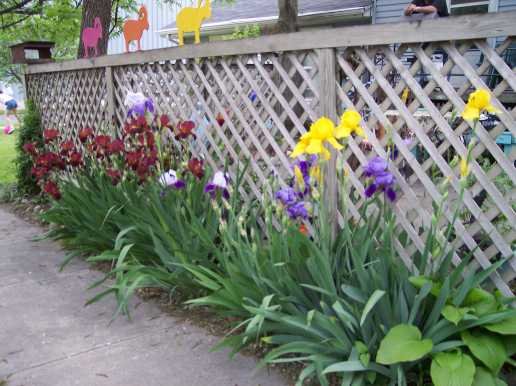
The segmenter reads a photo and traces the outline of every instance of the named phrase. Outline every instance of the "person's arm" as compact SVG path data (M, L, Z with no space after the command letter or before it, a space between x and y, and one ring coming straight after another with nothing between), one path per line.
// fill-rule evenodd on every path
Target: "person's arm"
M437 8L433 5L427 5L425 6L417 6L414 8L413 13L427 14L436 13L438 12Z
M414 9L417 8L415 4L414 3L410 3L405 9L404 11L404 15L406 16L410 16L414 13Z

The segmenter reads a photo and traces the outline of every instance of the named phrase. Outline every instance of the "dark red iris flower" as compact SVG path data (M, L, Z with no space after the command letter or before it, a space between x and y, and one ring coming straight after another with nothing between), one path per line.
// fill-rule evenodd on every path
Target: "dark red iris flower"
M82 163L82 155L80 152L74 151L74 152L70 154L70 158L69 161L71 166L76 167L81 165Z
M107 148L107 152L110 154L116 154L123 153L125 150L124 142L123 141L119 139L115 139L109 144Z
M36 156L37 154L37 143L35 142L31 142L33 143L25 143L23 146L23 150L27 153L33 156Z
M110 176L113 185L117 185L120 181L122 176L121 172L118 170L112 169L110 168L106 170L106 173L109 178Z
M195 139L195 133L194 135L193 131L195 127L195 123L192 121L182 121L184 122L180 122L178 126L176 135L176 139L185 139L189 137L189 136L193 136Z
M170 127L170 118L165 114L164 114L160 116L160 121L161 127Z
M46 129L43 131L43 135L45 142L45 143L49 143L53 141L59 137L59 131L56 129Z
M140 152L134 151L132 152L127 152L125 155L126 162L128 166L134 170L137 168L141 158L142 158L142 154Z
M55 153L51 152L47 152L37 157L35 163L37 167L43 167L48 169L52 169L53 167L60 166L60 162L61 158Z
M135 120L132 120L132 121L126 124L124 130L125 134L128 135L133 135L139 133L140 133L143 131L143 127L139 126Z
M66 167L66 163L64 159L62 158L58 158L55 162L56 169L57 168L61 170L65 170Z
M93 136L93 129L91 128L84 128L79 131L79 138L82 143L85 143L89 138Z
M225 120L222 114L219 111L216 116L216 120L220 127L221 126L225 123Z
M72 151L75 147L74 143L72 140L68 140L63 142L62 141L61 146L62 154L67 154Z
M47 168L43 167L32 167L31 172L32 175L38 180L42 179L43 178L47 175L49 171Z
M141 159L136 169L136 173L141 181L145 180L149 174L149 164L148 160L145 156L143 159Z
M193 158L188 161L188 169L193 175L199 179L203 178L204 174L204 161L196 158Z
M50 180L46 182L44 186L44 192L45 192L51 196L56 200L59 200L61 197L61 193L57 184Z
M155 138L152 132L147 132L146 134L146 138L147 146L152 147L155 145Z
M145 117L146 116L140 115L142 116L138 116L135 120L136 125L137 125L142 128L146 128L148 125L147 121Z
M95 144L105 150L107 150L109 146L111 143L111 137L107 135L97 135L95 138Z

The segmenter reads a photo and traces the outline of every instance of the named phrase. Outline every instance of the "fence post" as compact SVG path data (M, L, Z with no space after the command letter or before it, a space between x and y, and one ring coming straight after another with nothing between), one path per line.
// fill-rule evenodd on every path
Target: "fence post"
M112 68L111 66L106 66L105 69L106 91L107 107L107 111L108 117L107 121L112 125L115 121L115 101L114 86Z
M336 122L337 118L337 113L336 109L337 105L336 85L336 65L335 50L332 48L317 49L319 69L319 74L320 114ZM332 156L329 162L326 170L325 183L325 195L324 199L330 218L334 236L337 230L338 218L337 212L338 192L336 167L337 161L337 155L335 150L331 149Z

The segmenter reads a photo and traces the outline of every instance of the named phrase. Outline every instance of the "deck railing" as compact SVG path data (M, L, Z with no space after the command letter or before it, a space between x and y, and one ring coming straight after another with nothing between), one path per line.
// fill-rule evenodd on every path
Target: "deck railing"
M510 259L493 277L493 281L506 294L510 293L511 282L516 277L515 150L506 142L503 149L496 139L516 137L514 98L516 86L513 57L516 11L496 14L465 16L413 23L348 27L270 36L240 41L228 41L30 66L26 74L27 93L40 107L44 126L60 128L77 140L78 129L88 126L114 131L124 121L126 110L123 101L128 91L140 91L153 98L159 111L168 113L175 121L192 120L197 123L197 140L191 145L194 153L202 155L214 169L223 167L228 159L231 168L244 159L250 159L250 169L242 189L244 198L260 197L272 173L285 185L292 172L287 153L314 120L323 115L336 119L345 108L354 108L362 113L368 140L352 139L333 167L347 167L352 185L349 202L350 213L356 217L363 202L362 165L375 154L387 158L386 146L389 140L395 147L391 168L398 181L400 197L394 206L399 223L410 243L397 242L396 247L406 263L424 245L425 229L431 219L431 202L441 200L440 180L451 175L448 203L451 208L460 186L457 172L449 164L454 155L463 156L473 135L477 137L471 168L471 182L464 196L462 213L455 223L454 245L458 251L474 250L474 265L485 269L501 258ZM476 88L490 89L493 105L502 112L478 125L474 135L470 123L458 119L451 121L454 112L462 111L469 93ZM328 179L334 192L340 190L335 179ZM336 193L329 197L329 205L333 207L338 198ZM447 221L452 221L451 209L444 213ZM451 80L459 74L461 81Z

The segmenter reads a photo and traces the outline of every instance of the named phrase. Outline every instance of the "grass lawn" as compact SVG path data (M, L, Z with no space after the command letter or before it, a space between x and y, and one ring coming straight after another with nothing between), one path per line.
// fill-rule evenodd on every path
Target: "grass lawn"
M16 130L12 135L5 135L2 130L0 133L0 184L11 183L15 181L15 165L14 161L16 156L15 146L17 134Z

